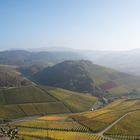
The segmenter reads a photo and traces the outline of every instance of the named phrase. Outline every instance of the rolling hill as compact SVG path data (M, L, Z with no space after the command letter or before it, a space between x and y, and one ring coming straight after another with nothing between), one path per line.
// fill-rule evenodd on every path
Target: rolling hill
M39 84L54 86L59 87L75 91L86 92L92 93L97 95L102 94L113 96L119 96L124 95L131 92L131 94L133 90L137 91L139 95L140 87L140 77L131 75L108 68L94 64L92 62L84 60L79 60L75 61L65 61L54 66L46 68L32 76L33 80Z
M26 78L19 72L15 66L7 65L0 65L0 87L15 87L24 86L31 85L32 83L31 81Z
M36 65L41 65L46 66L55 64L61 62L65 60L76 60L81 58L82 56L79 54L75 52L71 51L56 51L54 52L50 51L45 51L33 52L22 50L9 50L5 51L0 51L0 64L14 65L21 66L30 66L38 64Z
M140 75L140 66L137 60L139 60L140 58L140 50L138 49L127 51L99 51L89 50L91 51L85 50L83 51L70 49L58 48L57 47L55 48L57 49L49 47L51 48L46 48L42 49L42 48L35 50L37 49L31 49L30 51L20 50L14 50L0 51L0 64L9 64L21 66L28 66L37 65L39 64L43 66L53 65L61 62L65 60L77 60L82 59L89 60L96 64L111 68L125 73L128 73L136 75Z
M96 64L111 68L122 72L129 73L131 74L140 76L140 65L138 60L140 59L140 49L133 49L135 50L123 51L93 51L95 50L88 51L84 51L82 52L81 50L81 55L85 56L86 58L86 59L90 60Z
M139 116L140 112L140 100L127 100L121 99L113 102L105 107L102 108L94 111L82 112L83 113L70 114L52 115L40 117L37 118L32 120L26 120L21 122L17 122L15 125L19 130L19 134L24 138L28 140L28 139L32 138L39 139L43 139L49 137L53 139L56 138L62 140L116 140L139 140L140 138L139 133L140 135L140 128L139 124L140 124L139 120L140 120Z
M97 99L95 97L88 95L82 95L78 93L73 92L57 88L47 87L31 86L28 86L24 87L5 89L0 89L0 118L4 119L8 119L17 118L28 116L46 114L55 114L66 113L79 112L87 110L92 106Z
M56 66L50 67L49 67L45 69L40 72L39 72L34 75L33 74L33 79L38 83L42 85L49 84L47 85L54 86L64 88L71 90L86 92L92 92L92 89L93 81L90 76L88 71L87 71L83 65L85 62L85 64L88 62L80 61L66 61L61 63L54 65Z

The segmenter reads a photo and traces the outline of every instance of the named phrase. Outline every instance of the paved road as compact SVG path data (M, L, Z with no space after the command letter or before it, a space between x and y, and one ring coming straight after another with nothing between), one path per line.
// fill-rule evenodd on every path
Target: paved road
M139 111L140 111L140 110L134 110L136 111L132 111L125 114L111 124L106 128L100 132L96 133L93 134L95 134L103 137L106 138L103 134L110 129L120 121L128 115L134 112ZM13 121L8 124L12 124L23 121L35 119L41 116L39 116L38 114L38 116L34 116L22 118L18 119L12 120ZM0 138L0 140L7 140L7 138ZM110 140L113 140L111 137ZM108 136L107 138L109 139Z
M104 133L110 129L120 121L128 115L134 112L139 111L137 110L133 111L132 111L125 114L121 117L111 124L106 128L100 132L98 133L97 134L97 135L102 136L103 136Z

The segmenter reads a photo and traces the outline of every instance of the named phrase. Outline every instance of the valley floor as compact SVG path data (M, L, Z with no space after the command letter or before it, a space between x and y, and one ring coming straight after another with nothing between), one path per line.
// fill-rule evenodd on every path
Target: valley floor
M96 110L87 112L70 114L54 115L46 115L48 116L39 117L35 116L35 118L27 118L23 120L19 120L11 124L19 128L19 135L25 139L26 140L42 140L48 138L56 140L110 140L140 140L140 122L140 118L138 117L140 112L140 100L136 99L138 100L118 100L112 103L101 109ZM129 121L129 129L126 128L128 127L123 127L123 125L128 121ZM137 129L137 133L135 133L130 129ZM131 124L131 119L133 119L132 123Z

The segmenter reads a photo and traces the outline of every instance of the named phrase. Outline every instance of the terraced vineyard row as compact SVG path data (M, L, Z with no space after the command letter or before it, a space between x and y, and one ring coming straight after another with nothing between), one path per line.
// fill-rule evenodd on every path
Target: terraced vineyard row
M122 116L126 113L131 111L134 110L140 109L140 100L120 100L116 101L103 108L96 111L84 113L80 113L75 115L71 115L70 117L77 121L81 124L87 127L93 132L98 132L104 129L109 125Z
M118 123L105 133L105 135L116 138L120 138L118 137L125 139L129 139L127 140L132 139L132 140L135 139L133 140L137 139L136 140L140 139L140 111L137 111L133 112L129 114ZM130 135L133 134L132 136Z
M25 129L21 129L19 134L24 137L25 140L30 140L28 139L30 135L32 137L34 138L45 139L43 138L47 139L48 137L53 139L54 140L110 140L110 138L106 138L96 135L90 133L74 132L61 131L47 130L32 129L26 128L27 129L23 128Z
M140 140L140 136L133 136L123 135L123 132L122 135L105 135L108 137L112 138L114 140Z
M69 91L58 88L54 88L42 86L41 87L37 86L28 86L26 87L21 87L5 89L0 89L0 118L6 119L10 119L23 117L28 116L43 114L57 114L75 112L79 112L84 111L90 108L91 104L95 103L97 99L98 98L92 97L94 96L83 95L79 93Z
M25 121L18 123L14 124L18 126L19 130L19 134L26 136L26 137L29 136L43 138L50 137L54 139L67 140L121 140L140 140L140 121L139 117L140 115L138 109L140 109L140 100L118 100L101 109L93 111L80 113L72 114L51 115L40 117L35 120ZM116 122L113 127L109 127L113 122ZM103 131L108 127L111 128L110 130ZM118 122L116 121L119 120Z
M77 92L70 91L58 88L54 88L45 86L41 86L41 90L42 89L47 92L51 95L55 97L57 99L65 104L71 111L72 112L80 112L88 110L93 104L94 103L97 101L97 98L95 97L83 94L77 94Z
M31 120L33 121L29 121L21 122L16 124L17 127L21 127L22 129L22 127L26 128L30 127L28 128L36 128L43 129L56 130L71 131L88 132L88 129L85 127L74 121L49 121L35 120Z
M22 117L35 115L42 114L49 114L64 113L68 113L70 112L66 106L65 106L60 102L49 102L51 103L47 102L49 103L35 103L23 104L7 105L1 105L0 108L0 118L10 119L13 118L17 118Z

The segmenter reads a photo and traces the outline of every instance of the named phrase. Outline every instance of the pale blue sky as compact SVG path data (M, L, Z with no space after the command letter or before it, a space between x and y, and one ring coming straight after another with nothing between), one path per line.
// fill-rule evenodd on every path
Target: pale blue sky
M28 48L41 47L60 46L64 46L74 48L88 49L105 50L125 50L129 49L140 48L140 0L0 0L0 49L17 48Z

